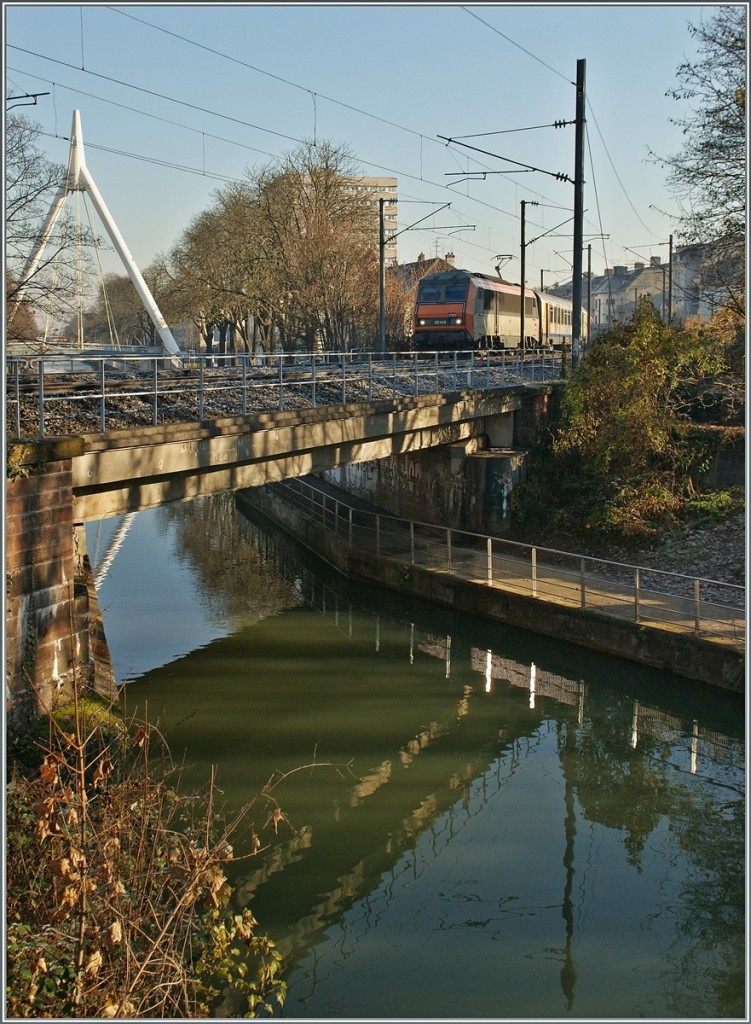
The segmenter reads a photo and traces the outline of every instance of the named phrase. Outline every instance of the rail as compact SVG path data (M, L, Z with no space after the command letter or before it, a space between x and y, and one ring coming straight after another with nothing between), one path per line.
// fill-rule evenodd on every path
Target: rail
M745 646L745 587L511 541L506 539L402 519L363 508L334 497L304 479L292 479L269 485L271 490L326 530L351 546L372 551L377 555L452 575L489 587L497 587L535 598L572 607L596 609L599 613L645 625L694 634L744 650Z
M562 353L548 350L510 350L478 354L474 352L394 352L387 355L359 352L315 354L308 353L260 355L241 353L219 356L160 357L124 355L118 350L106 355L77 352L64 354L6 357L6 431L9 436L32 437L122 429L137 425L197 421L264 411L304 408L468 389L492 389L523 382L550 383L562 376Z

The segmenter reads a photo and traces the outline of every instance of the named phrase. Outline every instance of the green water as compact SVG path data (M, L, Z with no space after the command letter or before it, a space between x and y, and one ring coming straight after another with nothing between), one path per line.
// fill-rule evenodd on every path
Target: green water
M268 529L245 520L225 496L138 514L100 589L105 626L127 707L160 717L173 753L186 756L186 783L204 785L214 764L227 805L239 808L271 780L284 817L275 834L260 806L255 823L265 848L235 871L236 892L284 952L289 992L282 1016L292 1018L581 1019L745 1017L745 757L744 702L729 694L374 590L352 587ZM116 523L88 536L91 552L103 548Z

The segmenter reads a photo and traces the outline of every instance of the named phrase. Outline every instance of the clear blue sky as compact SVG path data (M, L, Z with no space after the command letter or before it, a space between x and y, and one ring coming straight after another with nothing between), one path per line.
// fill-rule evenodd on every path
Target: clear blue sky
M676 223L658 211L675 211L663 169L649 161L649 149L668 155L682 148L681 132L669 122L687 109L667 95L679 64L697 53L687 25L711 18L713 5L670 4L496 5L417 4L131 5L5 3L5 95L46 92L35 107L17 108L43 127L49 158L65 163L73 109L80 109L88 166L136 261L143 269L158 252L166 252L226 178L242 178L247 167L266 163L307 139L328 139L349 149L361 174L398 177L400 230L446 202L452 206L398 237L400 260L455 251L458 266L492 273L496 254L514 254L503 275L519 279L520 200L544 204L526 211L528 241L572 217L573 186L540 173L498 174L448 187L467 169L496 171L514 166L438 138L505 132L464 142L539 168L573 176L574 127L511 131L575 118L576 60L586 59L588 136L585 169L585 234L592 245L592 270L668 253L666 242ZM527 280L536 285L543 269L546 285L570 277L571 222L527 246Z

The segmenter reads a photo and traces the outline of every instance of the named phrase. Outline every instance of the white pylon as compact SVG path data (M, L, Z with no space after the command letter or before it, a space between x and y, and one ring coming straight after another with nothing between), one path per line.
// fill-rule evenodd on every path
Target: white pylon
M180 350L109 211L86 165L79 110L74 110L73 116L68 166L65 178L54 200L37 242L21 275L14 299L15 303L9 317L10 321L19 307L23 293L36 268L67 197L73 191L84 191L88 193L128 274L155 326L165 350L171 355L178 355Z

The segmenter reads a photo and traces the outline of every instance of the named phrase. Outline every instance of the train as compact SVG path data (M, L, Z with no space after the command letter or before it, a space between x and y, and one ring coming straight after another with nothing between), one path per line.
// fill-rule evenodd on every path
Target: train
M412 347L417 351L473 349L477 350L521 348L570 349L572 338L572 301L543 291L526 287L524 301L524 337L522 345L521 328L521 287L481 273L453 269L428 274L419 281L413 315ZM586 311L582 309L581 334L586 337Z

